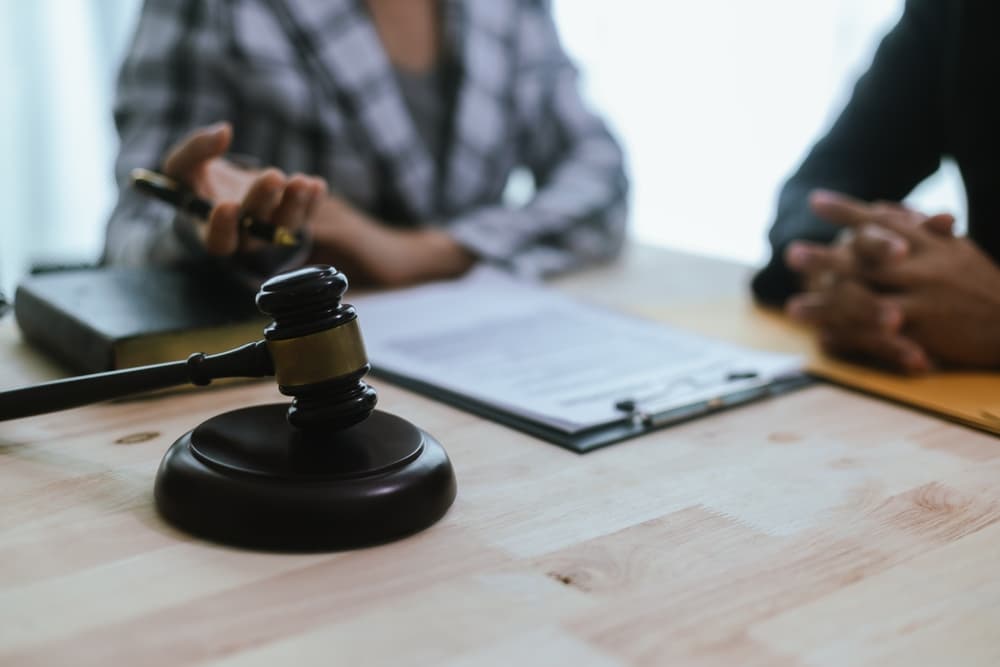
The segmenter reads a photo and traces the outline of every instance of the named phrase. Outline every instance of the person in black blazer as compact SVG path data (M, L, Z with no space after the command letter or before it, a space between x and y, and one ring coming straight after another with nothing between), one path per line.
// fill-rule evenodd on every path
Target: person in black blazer
M1000 4L992 0L907 0L901 20L882 41L868 71L858 81L849 102L829 132L813 148L780 192L777 216L769 235L773 253L770 261L755 277L751 286L758 299L816 327L823 345L833 353L858 357L909 372L920 372L939 365L1000 368L1000 38ZM961 171L968 199L968 238L953 236L951 215L925 216L898 203L922 180L934 173L943 157L952 156Z

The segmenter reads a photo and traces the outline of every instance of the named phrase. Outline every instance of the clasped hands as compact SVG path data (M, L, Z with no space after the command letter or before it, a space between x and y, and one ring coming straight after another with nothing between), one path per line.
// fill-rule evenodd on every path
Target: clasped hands
M215 204L202 234L205 249L210 254L224 256L256 252L264 246L263 242L239 234L239 219L246 213L288 229L305 231L313 242L309 262L334 264L357 282L388 286L397 286L460 274L470 267L475 259L443 231L432 228L395 229L382 224L328 191L326 182L319 177L302 174L288 175L275 168L246 169L225 158L232 141L233 132L229 123L220 123L193 131L170 151L163 164L163 172L193 189L198 196L211 200Z
M788 266L802 275L803 291L787 301L786 314L817 329L822 347L831 354L859 359L909 374L923 373L937 367L1000 368L1000 267L971 241L953 234L954 217L947 214L926 216L893 202L869 204L838 193L815 190L809 202L817 216L844 228L837 242L829 246L797 240L787 247L784 258Z

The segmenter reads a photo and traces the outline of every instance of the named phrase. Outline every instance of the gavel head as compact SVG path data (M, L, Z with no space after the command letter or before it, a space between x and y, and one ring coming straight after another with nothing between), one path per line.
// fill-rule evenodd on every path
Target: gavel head
M264 332L280 391L294 398L287 417L292 426L304 429L344 429L367 418L377 402L376 391L361 380L370 369L354 307L340 303L348 285L346 275L329 266L309 266L278 275L264 282L256 296L258 310L274 319Z

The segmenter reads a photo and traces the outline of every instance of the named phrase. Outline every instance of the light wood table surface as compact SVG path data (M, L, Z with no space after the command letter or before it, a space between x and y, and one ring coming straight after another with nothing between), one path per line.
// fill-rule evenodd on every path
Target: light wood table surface
M152 490L157 464L170 442L203 419L242 405L281 399L273 385L265 382L91 407L0 424L0 665L601 665L999 665L1000 654L1000 440L925 415L823 384L580 456L374 379L382 407L417 423L442 441L453 460L460 490L444 520L419 535L376 548L334 554L282 555L235 550L190 538L165 524L154 512ZM635 246L617 264L557 282L570 293L635 310L739 297L745 292L746 267ZM23 345L9 319L0 326L0 384L9 387L52 376L54 369Z

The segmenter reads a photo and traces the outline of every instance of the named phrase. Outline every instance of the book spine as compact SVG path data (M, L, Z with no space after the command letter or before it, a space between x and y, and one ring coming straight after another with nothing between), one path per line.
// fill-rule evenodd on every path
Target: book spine
M24 338L75 372L82 373L95 373L113 369L113 342L71 315L40 298L28 289L19 286L15 294L14 310L15 318Z

